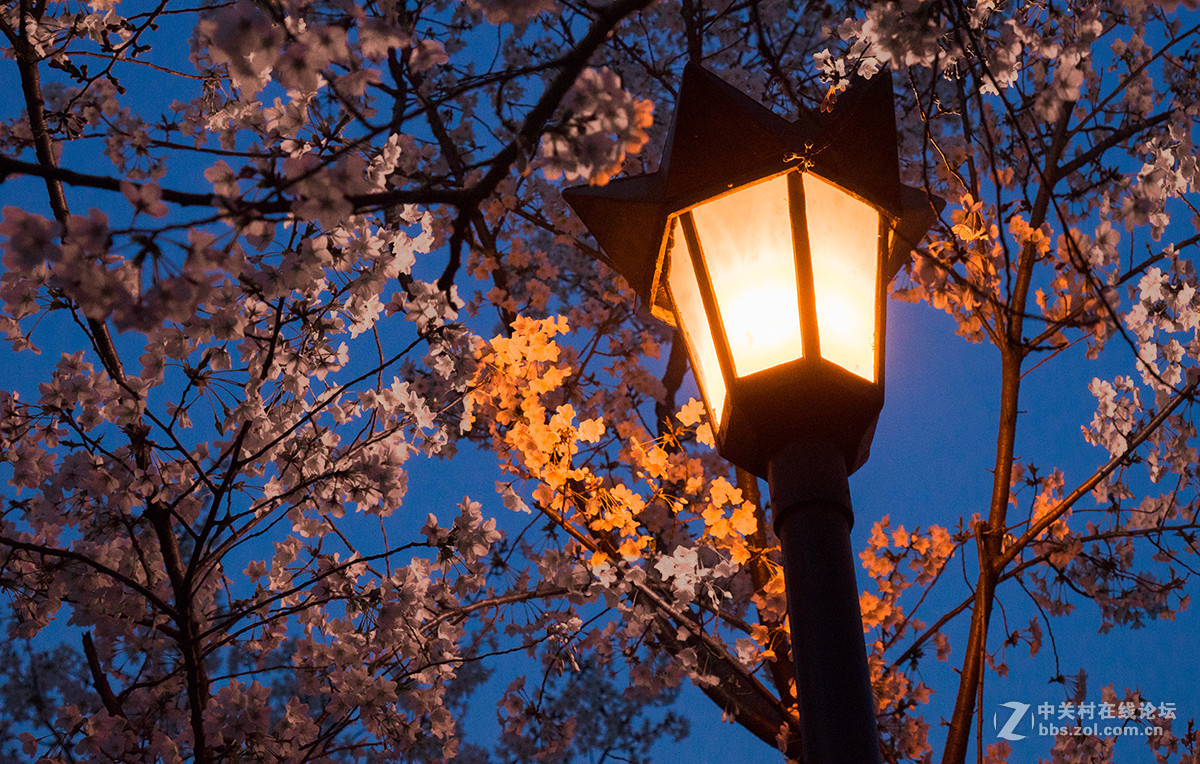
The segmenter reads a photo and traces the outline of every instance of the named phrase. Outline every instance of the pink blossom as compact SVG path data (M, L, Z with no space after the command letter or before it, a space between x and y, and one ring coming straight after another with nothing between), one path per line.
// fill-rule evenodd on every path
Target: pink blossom
M0 235L8 237L4 244L3 264L8 269L25 272L33 270L46 261L56 262L61 256L61 247L54 241L59 235L61 228L58 223L47 219L39 215L28 213L16 206L5 206L2 211L3 219L0 223Z
M237 183L237 177L230 165L224 160L218 160L213 166L205 170L204 177L212 183L214 191L217 195L233 198L239 194L239 189Z
M228 64L231 79L249 96L255 95L266 83L271 70L279 56L279 46L283 38L283 30L276 26L251 0L240 0L236 3L222 7L209 18L200 20L197 25L197 36L207 47L213 64Z
M482 11L487 21L492 25L511 24L518 27L522 27L534 17L543 12L553 11L555 7L555 0L468 0L468 5L474 9Z
M107 215L95 208L91 208L87 217L73 215L68 219L67 234L64 240L64 258L71 259L98 256L105 252L109 244L109 234Z
M162 194L160 187L155 183L136 184L124 179L120 185L122 192L133 206L135 216L144 212L151 217L158 218L164 217L169 210L161 200Z
M412 46L409 56L409 66L415 72L420 72L446 63L450 60L441 42L430 39L422 39Z
M653 103L647 100L636 100L622 89L618 76L607 68L589 69L582 72L562 105L567 115L561 128L544 136L542 141L540 166L547 178L554 179L565 176L568 180L586 177L591 184L602 185L620 170L627 154L639 151L649 139L646 130L652 123Z
M408 43L408 36L391 24L390 20L374 17L361 20L358 25L358 34L360 49L364 57L371 61L380 61L385 58L390 50L402 47Z

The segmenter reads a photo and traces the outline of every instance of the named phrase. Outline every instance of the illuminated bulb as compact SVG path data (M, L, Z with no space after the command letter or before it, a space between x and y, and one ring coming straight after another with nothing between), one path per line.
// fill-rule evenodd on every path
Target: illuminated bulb
M793 359L800 356L800 331L795 286L789 285L751 283L747 280L740 280L736 285L727 285L722 294L720 309L739 375L743 376Z
M870 381L874 381L876 280L879 240L879 214L874 208L809 172L803 178L821 356Z
M741 189L695 207L693 215L721 316L724 323L737 376L744 376L801 357L802 350L794 254L786 174Z

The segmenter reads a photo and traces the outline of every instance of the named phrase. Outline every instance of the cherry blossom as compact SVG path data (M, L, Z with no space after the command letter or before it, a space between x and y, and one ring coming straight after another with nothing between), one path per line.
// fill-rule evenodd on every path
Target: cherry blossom
M564 101L565 119L561 130L544 138L541 148L542 169L548 178L584 179L593 184L602 185L621 168L627 153L637 153L649 139L644 129L651 125L652 102L635 100L622 90L618 76L609 69L587 69L581 75Z

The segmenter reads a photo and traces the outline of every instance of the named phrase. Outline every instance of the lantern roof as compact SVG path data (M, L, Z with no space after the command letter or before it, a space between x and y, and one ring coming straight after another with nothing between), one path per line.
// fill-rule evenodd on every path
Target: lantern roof
M785 119L698 65L689 63L684 72L678 100L658 172L613 180L603 186L580 186L564 189L563 196L590 230L613 266L644 300L666 300L655 287L669 218L673 214L743 184L800 166L855 194L898 221L885 277L890 280L937 215L924 190L901 185L891 77L884 72L869 80L856 79L827 114L803 110L794 121Z

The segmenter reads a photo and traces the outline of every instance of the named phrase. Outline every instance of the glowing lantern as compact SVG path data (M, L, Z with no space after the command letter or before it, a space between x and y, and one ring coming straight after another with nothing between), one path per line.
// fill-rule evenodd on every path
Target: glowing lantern
M595 236L610 261L661 318L681 329L722 456L764 478L773 455L798 439L827 441L844 456L847 475L865 462L882 402L886 286L915 242L921 238L936 214L924 192L900 184L892 90L887 76L858 84L841 94L832 113L786 121L698 66L687 66L666 151L657 173L611 181L606 187L572 187L563 194Z

